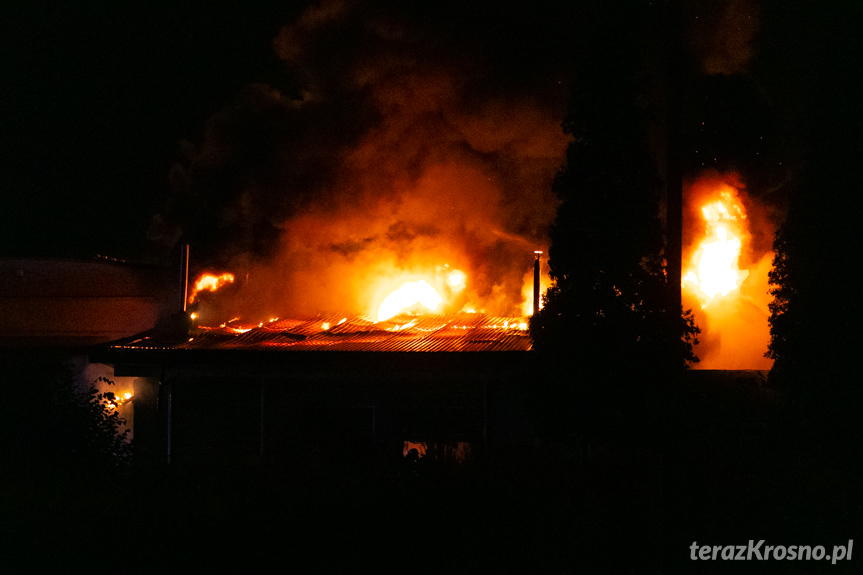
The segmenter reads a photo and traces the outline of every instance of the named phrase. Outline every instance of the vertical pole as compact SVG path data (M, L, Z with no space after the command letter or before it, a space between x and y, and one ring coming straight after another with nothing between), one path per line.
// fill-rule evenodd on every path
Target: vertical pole
M540 259L541 251L535 251L534 274L533 299L533 314L538 313L540 300Z

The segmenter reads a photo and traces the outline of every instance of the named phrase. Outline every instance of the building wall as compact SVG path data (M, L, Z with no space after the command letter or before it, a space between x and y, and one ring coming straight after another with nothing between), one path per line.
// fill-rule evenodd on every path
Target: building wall
M401 459L405 442L454 445L467 443L478 449L508 440L525 432L523 406L518 405L519 394L513 391L525 380L516 360L529 357L525 354L403 354L395 361L390 353L323 353L312 354L311 362L292 363L290 359L307 359L310 354L269 354L266 360L188 365L177 365L168 359L160 366L122 366L119 373L143 374L148 370L158 377L136 379L137 385L149 385L149 391L135 390L136 449L147 466L169 463L176 466L263 464L288 467L372 462L381 459Z
M0 267L0 346L23 345L80 346L102 343L133 335L152 328L176 306L177 288L172 282L170 270L166 268L101 260L21 259L1 259Z

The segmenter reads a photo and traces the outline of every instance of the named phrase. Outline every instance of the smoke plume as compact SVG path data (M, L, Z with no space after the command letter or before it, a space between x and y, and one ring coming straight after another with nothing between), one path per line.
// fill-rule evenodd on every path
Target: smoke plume
M760 23L760 10L755 0L728 0L722 3L712 2L701 2L687 6L688 12L687 18L690 24L689 32L690 42L700 59L703 72L710 75L722 74L729 75L745 72L754 53L757 35Z
M455 4L425 9L390 7L385 10L365 4L336 1L313 6L274 38L274 49L289 71L293 84L279 87L263 84L249 86L237 103L210 118L201 142L171 174L177 198L172 210L201 266L228 268L240 278L234 294L237 313L249 317L340 310L366 313L394 282L414 276L439 277L449 269L462 269L468 276L467 288L450 302L450 312L469 305L499 315L520 315L523 277L532 267L534 249L547 250L547 230L557 208L550 184L563 159L568 140L560 126L566 103L564 58L568 37L559 13L511 7L487 10ZM525 30L540 25L549 31L541 37Z

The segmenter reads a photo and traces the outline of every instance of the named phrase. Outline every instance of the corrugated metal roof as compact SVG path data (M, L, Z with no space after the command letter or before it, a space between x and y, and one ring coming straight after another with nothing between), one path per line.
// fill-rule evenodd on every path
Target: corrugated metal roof
M361 317L320 316L303 319L279 319L265 323L252 325L234 322L217 327L200 327L199 333L185 342L174 345L156 342L150 337L115 345L113 349L158 349L209 350L228 349L251 350L401 352L467 352L490 351L526 351L532 349L525 319L516 317L497 317L480 314L458 313L459 314L418 316L402 315L376 323Z

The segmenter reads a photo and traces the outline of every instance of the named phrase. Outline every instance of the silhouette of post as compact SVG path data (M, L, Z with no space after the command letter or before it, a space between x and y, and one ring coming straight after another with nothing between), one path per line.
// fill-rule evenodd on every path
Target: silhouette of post
M535 251L534 274L533 299L533 314L537 314L539 310L540 294L540 259L541 251Z

